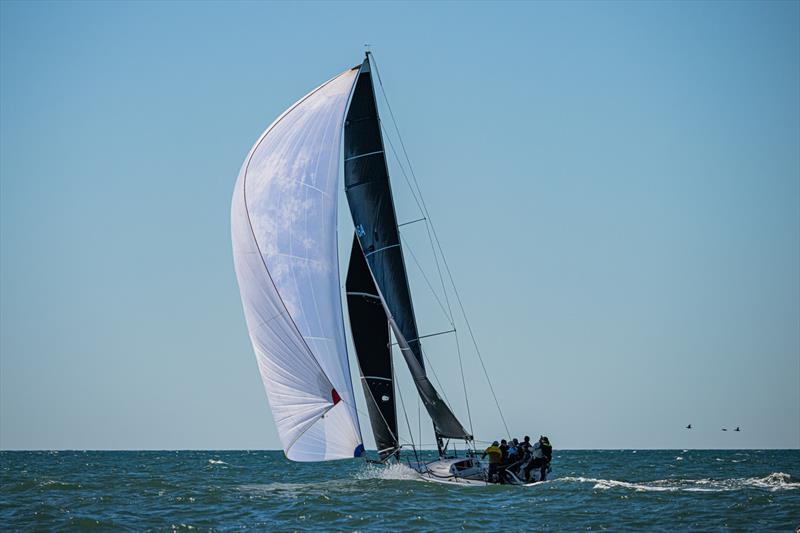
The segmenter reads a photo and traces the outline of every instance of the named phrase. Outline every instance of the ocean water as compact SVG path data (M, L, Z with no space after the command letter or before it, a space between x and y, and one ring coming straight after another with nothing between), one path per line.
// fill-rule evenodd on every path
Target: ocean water
M587 530L636 531L795 531L800 524L800 450L692 451L688 450L554 451L553 480L528 488L511 486L455 487L421 481L406 466L378 467L358 460L308 464L288 462L279 451L98 451L0 452L0 530L157 530L180 529L215 530L251 529L274 531L448 531L452 530L567 531Z

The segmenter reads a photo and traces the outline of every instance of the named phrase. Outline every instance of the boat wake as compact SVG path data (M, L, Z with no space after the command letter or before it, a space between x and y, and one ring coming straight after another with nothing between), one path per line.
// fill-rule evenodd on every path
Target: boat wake
M369 464L363 469L358 472L354 476L356 480L371 480L375 479L386 480L422 480L417 472L404 464L397 463L385 466Z
M782 472L775 472L764 477L736 478L718 480L712 479L678 479L658 480L646 482L631 482L581 477L562 477L555 480L561 482L592 483L595 490L625 489L643 492L722 492L749 489L757 489L773 491L800 489L800 482L793 481L790 475Z
M331 479L323 481L301 482L277 482L261 484L247 484L238 486L239 490L258 496L277 495L292 498L315 496L328 499L330 495L337 493L364 492L364 481L381 480L421 480L417 473L406 465L398 464L384 466L367 464L348 479Z

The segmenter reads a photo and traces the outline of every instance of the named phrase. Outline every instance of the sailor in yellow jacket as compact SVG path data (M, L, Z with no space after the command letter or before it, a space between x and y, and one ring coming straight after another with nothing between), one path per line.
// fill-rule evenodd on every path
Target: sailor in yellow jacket
M502 462L502 450L500 449L498 441L494 441L491 446L485 449L482 455L482 459L489 455L489 467L488 478L490 482L496 482L495 478L498 472L498 469Z

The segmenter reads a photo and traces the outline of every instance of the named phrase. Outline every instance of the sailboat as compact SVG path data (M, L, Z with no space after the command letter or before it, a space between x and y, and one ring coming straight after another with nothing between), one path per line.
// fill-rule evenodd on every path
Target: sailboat
M343 313L337 237L337 199L342 161L344 188L354 229L345 286L348 317L370 423L381 462L402 461L395 393L395 370L392 363L392 344L398 346L420 398L432 422L439 454L435 461L421 461L415 448L405 462L426 480L465 484L488 484L488 465L478 458L473 437L442 398L427 375L398 226L376 98L371 52L361 63L322 84L291 106L268 127L251 149L239 173L233 194L231 218L234 263L249 333L285 456L292 461L322 461L365 456L349 365ZM447 447L450 440L466 442L461 458Z

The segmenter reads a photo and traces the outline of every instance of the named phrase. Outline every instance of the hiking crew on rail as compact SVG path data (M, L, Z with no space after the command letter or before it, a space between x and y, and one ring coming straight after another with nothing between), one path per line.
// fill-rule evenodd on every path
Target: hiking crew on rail
M509 473L519 478L520 472L524 473L524 482L531 482L531 471L538 469L540 474L539 481L545 481L550 468L552 457L552 447L547 436L541 436L535 444L530 444L530 436L525 436L521 444L515 437L510 444L505 440L495 441L482 453L482 458L489 457L488 483L505 483L509 481Z

